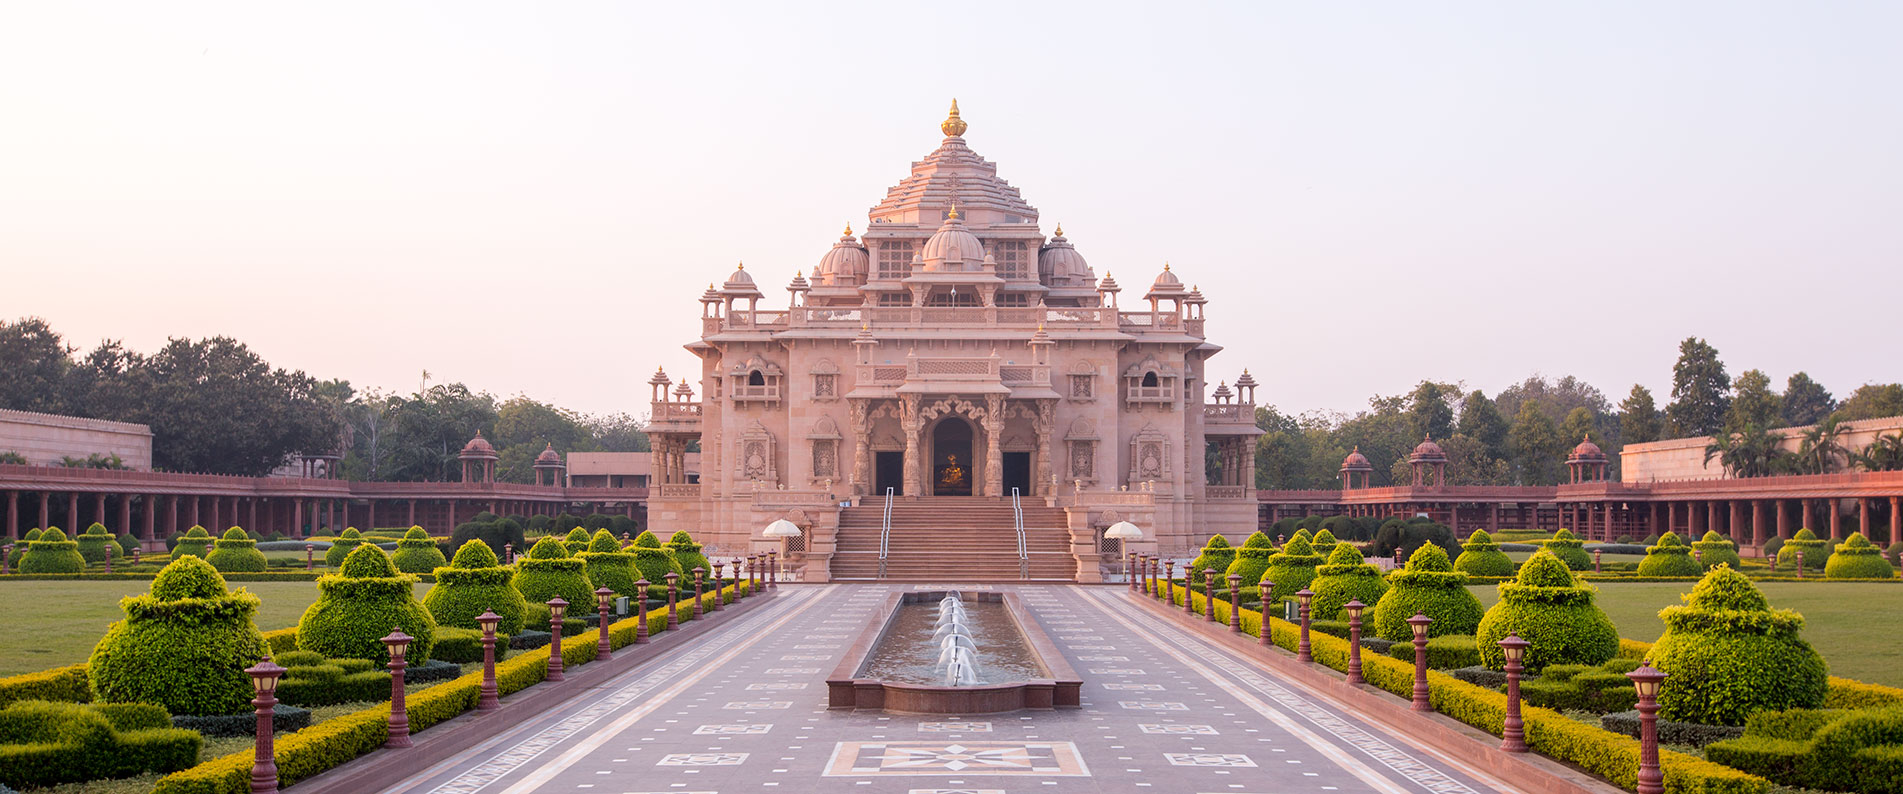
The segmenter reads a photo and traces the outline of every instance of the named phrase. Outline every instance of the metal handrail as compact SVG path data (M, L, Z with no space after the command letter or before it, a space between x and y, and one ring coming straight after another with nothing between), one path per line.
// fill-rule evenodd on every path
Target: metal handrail
M1014 486L1011 490L1011 495L1018 554L1020 562L1020 579L1028 579L1028 558L1026 537L1020 498L1020 489Z
M887 561L889 550L889 538L891 527L892 502L894 494L894 488L888 487L885 492L879 552L879 565L878 576L882 579L886 577Z

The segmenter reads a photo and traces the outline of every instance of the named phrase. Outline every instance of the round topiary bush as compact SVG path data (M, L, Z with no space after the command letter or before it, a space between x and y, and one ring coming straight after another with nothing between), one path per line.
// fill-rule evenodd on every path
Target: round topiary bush
M578 606L577 614L584 613L595 598L593 592L595 588L586 574L584 561L571 555L566 549L564 541L549 536L541 539L530 549L527 555L518 559L513 584L530 604L543 604L558 596L573 606Z
M496 630L500 636L511 636L521 631L527 604L523 596L511 583L515 571L500 566L498 557L483 540L471 539L459 548L451 565L434 570L436 582L424 597L423 604L439 625L463 628L481 628L475 618L492 609L501 619Z
M360 532L353 527L345 529L336 539L332 540L330 548L325 552L324 559L325 565L333 570L342 566L349 554L364 543Z
M1251 534L1240 547L1236 547L1234 559L1218 580L1226 586L1228 573L1239 575L1239 588L1246 592L1251 592L1256 588L1269 564L1269 558L1276 553L1272 541L1263 533L1258 531Z
M1825 564L1825 577L1829 579L1891 579L1896 577L1895 569L1883 557L1880 550L1863 536L1861 532L1854 532L1842 543L1837 545Z
M1462 545L1463 551L1453 563L1454 569L1475 576L1513 576L1515 568L1513 561L1507 556L1484 530L1475 530L1467 541Z
M572 555L577 554L587 549L591 541L591 537L588 530L578 526L571 529L562 541L564 548Z
M1392 641L1412 641L1412 627L1405 621L1418 613L1434 619L1428 630L1429 637L1474 634L1484 612L1477 598L1466 589L1467 574L1453 570L1445 550L1434 544L1423 544L1408 560L1404 569L1388 574L1389 590L1383 595L1371 613L1371 625L1376 636Z
M417 661L428 660L436 624L430 612L415 598L413 588L416 577L398 572L386 552L373 544L361 544L346 556L338 572L318 578L319 599L304 612L297 629L298 649L319 652L327 658L369 659L379 667L388 663L387 650L381 640L396 627L414 638L406 657Z
M29 542L40 539L44 533L43 529L35 527L27 531L21 538L22 542Z
M1324 528L1317 531L1310 542L1311 548L1314 553L1325 558L1332 554L1333 550L1339 541L1336 536L1329 530Z
M1212 568L1221 576L1235 560L1235 550L1223 535L1215 534L1209 538L1199 554L1192 562L1189 571L1193 574L1188 580L1196 585L1205 583L1205 571Z
M1903 541L1893 543L1884 550L1884 557L1894 566L1903 566Z
M201 526L193 525L184 534L176 537L171 553L171 559L176 560L187 555L196 556L202 558L208 555L205 547L214 542L207 530Z
M1802 552L1804 570L1809 571L1820 571L1824 569L1828 556L1827 548L1828 542L1820 539L1808 528L1801 528L1794 536L1786 541L1776 552L1776 569L1780 571L1796 572L1798 552Z
M1482 664L1493 670L1504 670L1505 657L1497 642L1514 633L1529 643L1523 662L1530 674L1554 664L1579 664L1597 666L1612 658L1619 650L1619 633L1601 608L1593 603L1595 590L1590 584L1577 580L1565 563L1543 549L1521 566L1515 581L1499 583L1500 600L1483 616L1475 636Z
M1657 544L1647 549L1645 559L1640 562L1637 571L1640 576L1657 577L1694 577L1702 574L1702 567L1690 557L1691 547L1684 544L1675 533L1668 531L1658 539Z
M1343 607L1350 601L1360 601L1364 606L1371 607L1378 603L1389 588L1379 568L1365 562L1359 550L1349 543L1338 543L1327 559L1326 563L1316 569L1316 577L1310 587L1315 594L1311 604L1311 618L1317 620L1347 620Z
M149 703L161 705L174 715L220 715L250 712L253 690L245 669L271 652L253 620L260 599L244 590L228 593L224 580L210 564L193 556L171 562L153 579L149 594L126 598L121 603L126 619L112 623L87 660L87 676L94 701L108 703Z
M252 539L241 529L234 526L227 530L223 537L216 541L216 547L206 560L219 572L264 572L268 566L266 556L256 548L256 541Z
M634 555L635 574L637 578L646 579L652 586L649 592L651 598L665 595L665 575L670 572L686 576L679 566L675 556L669 553L670 550L659 547L649 547L636 544L628 548L628 552ZM688 581L684 578L680 581Z
M107 554L106 547L110 544L114 544L114 538L102 523L94 522L79 535L73 539L82 557L87 564L103 563Z
M619 542L606 528L595 532L586 550L577 555L584 561L587 578L596 588L607 587L620 596L636 597L635 554L623 551ZM707 574L711 582L711 569Z
M1263 601L1267 603L1290 597L1303 590L1308 589L1316 577L1318 567L1326 560L1323 556L1314 552L1308 539L1299 534L1268 559L1268 566L1263 576L1273 583L1272 591L1264 596Z
M115 539L116 548L113 553L117 557L122 559L129 558L137 550L141 548L140 541L133 535L129 533L123 533Z
M695 566L706 569L711 580L714 574L714 567L702 552L702 544L695 542L691 536L683 530L673 534L667 542L665 547L673 551L675 560L685 572L690 572Z
M1713 531L1708 530L1701 539L1690 544L1695 551L1694 559L1701 567L1701 573L1721 564L1726 565L1734 569L1741 567L1741 560L1735 543Z
M56 527L47 529L38 539L28 543L28 553L19 562L19 572L25 574L50 574L81 573L85 570L86 562L79 552L79 543L67 539L63 531Z
M1667 628L1652 649L1650 664L1668 674L1660 693L1661 717L1673 721L1720 725L1740 725L1753 713L1794 708L1817 708L1823 703L1829 671L1822 657L1798 635L1804 619L1792 610L1772 610L1762 593L1742 574L1724 565L1713 569L1684 597L1685 606L1667 607L1659 613Z
M1540 542L1544 549L1551 552L1575 572L1589 569L1592 563L1590 555L1583 550L1583 542L1574 536L1569 530L1562 528L1557 531L1553 538Z
M398 548L393 557L393 563L400 572L412 574L430 573L439 568L447 565L447 561L435 542L421 526L412 526L397 543Z
M633 542L633 546L644 548L662 548L662 544L656 535L650 530L645 530L636 536Z

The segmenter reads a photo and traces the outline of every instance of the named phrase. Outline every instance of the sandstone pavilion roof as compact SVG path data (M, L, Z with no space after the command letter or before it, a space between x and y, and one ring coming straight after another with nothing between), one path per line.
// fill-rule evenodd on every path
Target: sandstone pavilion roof
M949 116L940 126L946 136L939 147L921 160L913 163L911 173L898 184L890 188L884 200L869 211L873 223L931 223L940 220L940 211L953 204L968 217L990 221L990 212L1001 213L1005 222L1035 223L1039 213L1020 196L1020 191L998 176L997 167L971 150L962 137L968 126L960 117L954 99Z

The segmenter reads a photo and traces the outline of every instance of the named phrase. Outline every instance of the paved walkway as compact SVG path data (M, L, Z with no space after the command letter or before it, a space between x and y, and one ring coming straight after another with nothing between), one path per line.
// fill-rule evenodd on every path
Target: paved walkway
M1314 695L1274 679L1244 658L1123 604L1128 591L1116 587L996 586L1017 591L1084 680L1083 709L954 717L828 712L825 678L891 591L947 585L784 585L777 598L739 623L606 682L567 707L519 724L495 739L389 787L388 791L441 794L555 792L934 792L1212 792L1251 794L1330 791L1459 794L1508 790L1375 726L1345 714Z

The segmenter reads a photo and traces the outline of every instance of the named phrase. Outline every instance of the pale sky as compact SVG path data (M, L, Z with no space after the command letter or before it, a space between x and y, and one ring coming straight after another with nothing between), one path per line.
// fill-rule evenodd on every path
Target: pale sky
M83 349L111 337L149 353L171 336L233 335L276 364L370 388L414 391L421 371L506 396L520 393L586 412L645 412L650 374L697 371L682 345L697 336L700 292L744 260L777 307L795 270L806 270L941 138L936 126L954 95L971 127L965 137L1097 268L1139 294L1166 261L1209 296L1212 380L1253 369L1262 401L1290 410L1347 409L1434 377L1495 391L1534 372L1580 375L1617 400L1637 381L1665 397L1678 340L1696 333L1716 345L1733 373L1762 367L1778 382L1804 368L1841 398L1859 383L1902 378L1894 348L1903 262L1903 3L1862 3L889 3L50 3L0 4L0 317L43 316Z

